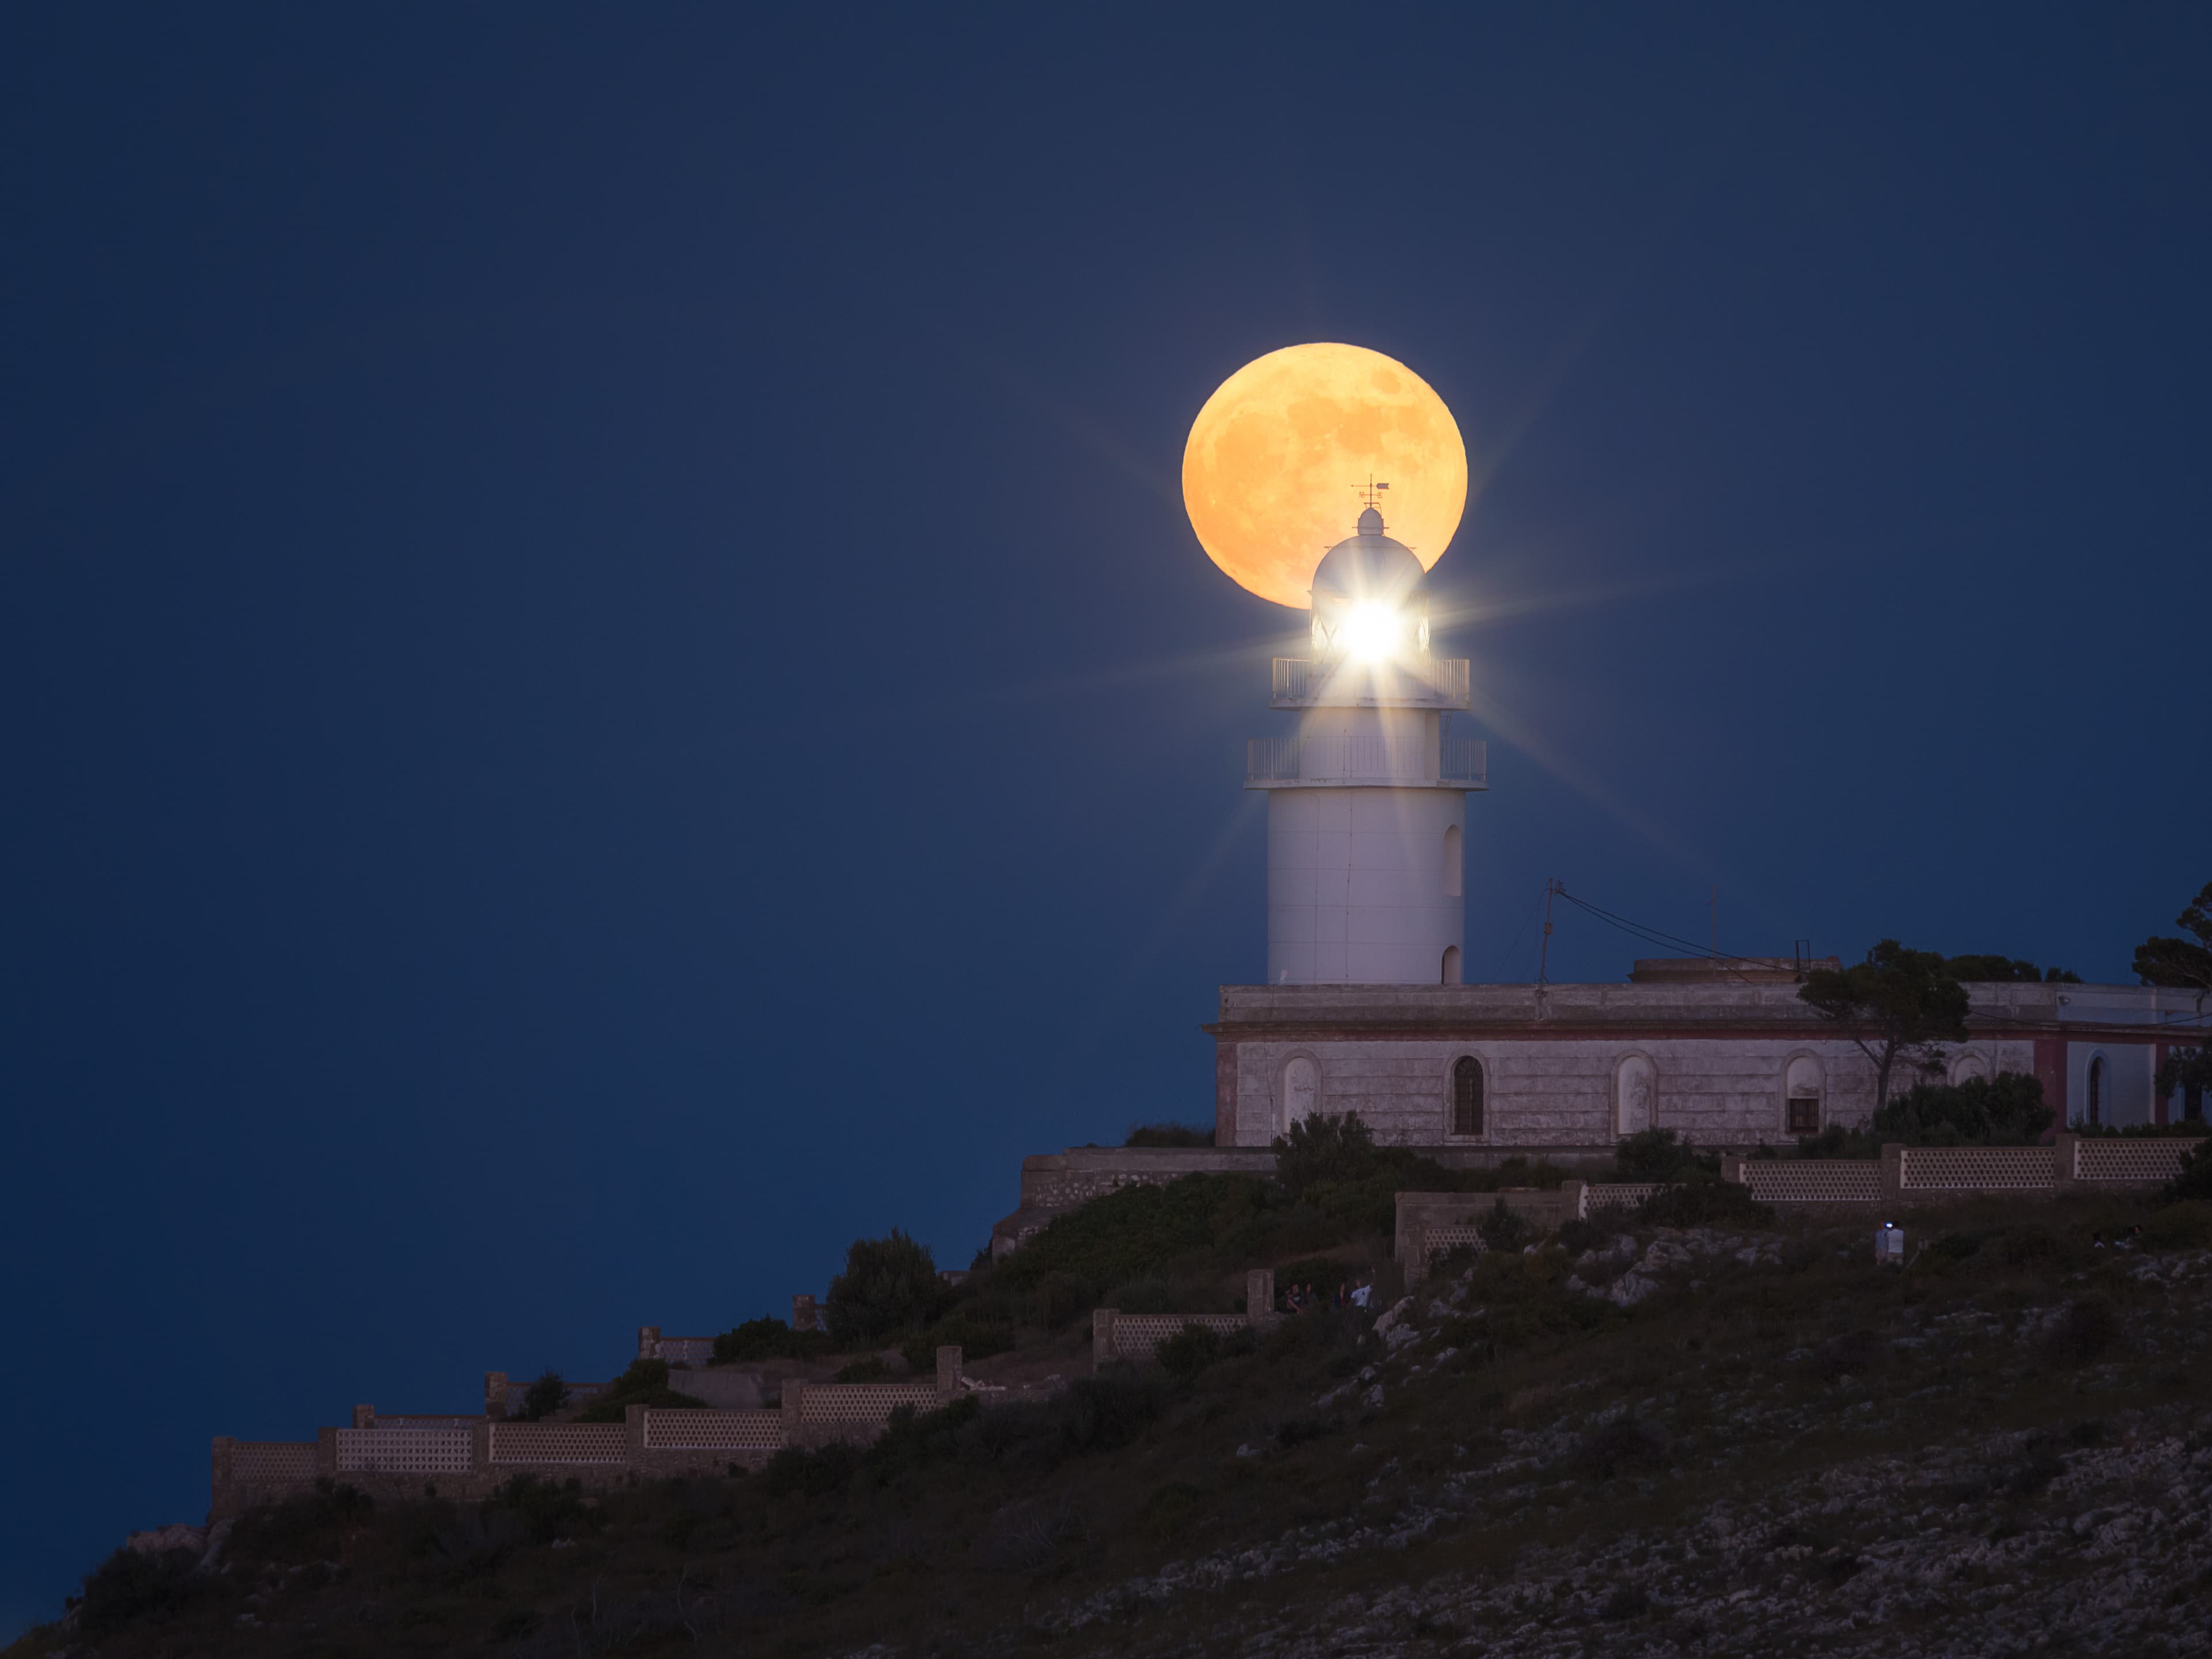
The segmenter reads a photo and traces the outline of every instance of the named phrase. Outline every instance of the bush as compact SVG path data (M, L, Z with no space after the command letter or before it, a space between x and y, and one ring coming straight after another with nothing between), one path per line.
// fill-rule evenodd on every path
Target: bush
M2155 1248L2166 1249L2202 1248L2212 1244L2212 1202L2193 1200L2170 1204L2154 1212L2143 1224L2146 1242Z
M2202 1142L2182 1158L2175 1178L2162 1189L2160 1196L2168 1204L2212 1200L2212 1139Z
M1097 1305L1097 1292L1090 1281L1077 1273L1058 1272L1046 1273L1037 1281L1029 1301L1032 1322L1048 1330L1057 1330Z
M1192 1323L1158 1344L1154 1358L1169 1375L1188 1382L1224 1357L1224 1340L1220 1334L1209 1326Z
M763 1474L763 1488L772 1498L797 1494L812 1497L826 1496L843 1489L859 1467L861 1455L857 1449L844 1442L834 1442L816 1450L787 1447L772 1455Z
M1211 1147L1215 1145L1215 1130L1211 1127L1200 1128L1177 1123L1164 1122L1153 1124L1133 1126L1124 1143L1127 1147L1163 1147L1181 1148Z
M1667 1461L1667 1439L1662 1431L1653 1425L1623 1418L1603 1425L1585 1437L1576 1460L1577 1466L1593 1479L1602 1481L1621 1474L1657 1468Z
M962 1349L963 1362L985 1358L1012 1350L1015 1345L1012 1325L957 1312L903 1343L901 1352L918 1373L933 1374L938 1347L956 1345Z
M2049 1342L2053 1358L2065 1364L2085 1364L2100 1357L2112 1344L2118 1334L2117 1321L2110 1304L2100 1298L2090 1297L2073 1302L2051 1332Z
M870 1355L848 1363L836 1372L832 1380L838 1383L860 1383L890 1381L891 1372L889 1365L880 1356Z
M1663 1188L1644 1203L1640 1212L1644 1223L1656 1226L1761 1229L1774 1225L1775 1211L1753 1199L1747 1188L1739 1183L1706 1179Z
M1879 1157L1881 1141L1868 1131L1846 1128L1843 1124L1830 1124L1818 1134L1797 1139L1798 1155L1801 1158L1870 1159Z
M77 1612L79 1628L87 1635L104 1634L144 1618L157 1618L179 1607L194 1591L196 1559L189 1550L171 1551L159 1556L125 1547L119 1548L82 1581L83 1593Z
M588 1423L618 1423L625 1420L627 1407L634 1404L658 1408L702 1407L707 1402L674 1390L670 1384L667 1362L656 1358L638 1358L601 1395L577 1414L576 1421Z
M824 1309L831 1340L843 1349L875 1346L919 1329L933 1321L945 1297L930 1250L895 1228L887 1238L856 1240L849 1246L845 1270L830 1281Z
M2025 1146L2033 1144L2051 1125L2055 1115L2044 1099L2041 1081L2030 1074L2007 1072L1992 1079L1972 1079L1960 1085L1922 1084L1890 1101L1875 1114L1869 1128L1874 1140L1914 1146Z
M520 1415L523 1421L537 1421L552 1414L566 1403L569 1391L565 1381L558 1372L549 1368L526 1390Z
M1288 1136L1277 1136L1271 1144L1277 1158L1277 1179L1295 1200L1316 1184L1355 1182L1375 1170L1378 1153L1371 1129L1355 1113L1340 1115L1315 1114L1291 1124Z
M714 1339L714 1359L719 1364L782 1358L808 1359L829 1349L829 1339L824 1333L794 1331L783 1318L767 1316L747 1321Z
M1717 1156L1698 1156L1691 1141L1666 1128L1652 1128L1625 1138L1617 1146L1615 1158L1620 1180L1629 1183L1666 1182L1680 1180L1697 1172L1718 1173Z
M1477 1231L1487 1250L1504 1254L1518 1253L1533 1237L1535 1229L1525 1218L1509 1207L1501 1198L1490 1214L1477 1224Z

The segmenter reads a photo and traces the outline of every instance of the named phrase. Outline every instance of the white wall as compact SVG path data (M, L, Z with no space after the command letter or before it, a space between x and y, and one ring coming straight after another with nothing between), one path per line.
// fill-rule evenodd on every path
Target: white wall
M1464 846L1465 794L1455 789L1352 787L1272 789L1268 803L1268 982L1272 984L1438 983L1446 947L1465 947L1465 900L1446 891L1444 854L1447 830L1458 826Z
M1321 1074L1316 1111L1358 1113L1386 1144L1437 1145L1449 1141L1450 1066L1463 1053L1483 1060L1486 1080L1486 1132L1481 1144L1504 1146L1598 1145L1615 1139L1615 1078L1620 1061L1632 1054L1649 1057L1657 1074L1651 1100L1653 1126L1676 1129L1705 1144L1751 1144L1786 1139L1785 1081L1792 1058L1811 1058L1824 1074L1823 1121L1856 1124L1870 1116L1875 1104L1875 1069L1853 1043L1778 1036L1771 1038L1596 1038L1549 1040L1241 1042L1237 1044L1236 1145L1264 1146L1281 1129L1283 1068L1294 1055L1313 1060ZM2034 1050L2028 1041L1978 1040L1968 1046L1996 1069L2033 1073ZM1901 1066L1893 1073L1893 1093L1901 1092L1918 1079Z

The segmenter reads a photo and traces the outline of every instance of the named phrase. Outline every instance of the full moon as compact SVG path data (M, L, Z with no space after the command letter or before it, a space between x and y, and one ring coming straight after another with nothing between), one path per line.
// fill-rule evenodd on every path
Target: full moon
M1469 480L1465 447L1450 411L1432 388L1404 365L1382 354L1350 344L1316 343L1279 349L1240 368L1208 398L1194 422L1182 463L1186 509L1203 549L1226 574L1255 594L1284 605L1306 608L1314 570L1326 550L1352 534L1362 502L1356 490L1371 477L1391 486L1377 501L1390 536L1413 549L1425 569L1435 566L1455 532L1464 510Z

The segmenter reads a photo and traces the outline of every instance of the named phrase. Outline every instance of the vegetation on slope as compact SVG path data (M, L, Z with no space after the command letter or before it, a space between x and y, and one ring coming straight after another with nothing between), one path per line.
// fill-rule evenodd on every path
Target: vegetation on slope
M1290 1649L1307 1637L1394 1648L1474 1640L1497 1650L1709 1650L1820 1627L1839 1651L1974 1650L2008 1618L2055 1640L2155 1652L2160 1630L2203 1626L2203 1482L2174 1497L2156 1469L2212 1454L2194 1431L2212 1273L2212 1203L2081 1197L2033 1206L1985 1199L1911 1215L1912 1265L1875 1267L1863 1224L1823 1225L1794 1215L1748 1232L1608 1231L1607 1218L1527 1255L1492 1255L1428 1286L1384 1323L1322 1309L1244 1345L1198 1343L1170 1369L1083 1378L1052 1402L905 1417L874 1447L785 1454L759 1474L636 1485L601 1497L522 1480L490 1504L374 1504L337 1487L241 1520L216 1571L119 1557L90 1578L75 1631L33 1633L13 1655L269 1654L853 1653L878 1641L913 1655L1044 1650L1075 1655ZM2116 1566L2098 1539L2162 1505ZM2100 1572L2139 1582L2112 1604ZM1274 1213L1246 1194L1237 1226ZM2101 1244L2141 1227L2139 1249ZM1081 1329L1057 1340L1079 1362Z

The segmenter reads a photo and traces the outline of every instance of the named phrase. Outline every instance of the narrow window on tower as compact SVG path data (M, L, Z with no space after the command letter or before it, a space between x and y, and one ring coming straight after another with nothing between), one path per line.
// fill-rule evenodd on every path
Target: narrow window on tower
M1484 1133L1485 1088L1481 1064L1472 1056L1462 1056L1455 1064L1452 1078L1452 1132L1455 1136L1474 1137Z
M1463 895L1462 831L1459 824L1447 826L1443 838L1443 892L1444 896L1457 897Z
M1447 985L1458 984L1462 980L1462 955L1459 946L1447 946L1443 954L1441 964L1441 982Z

